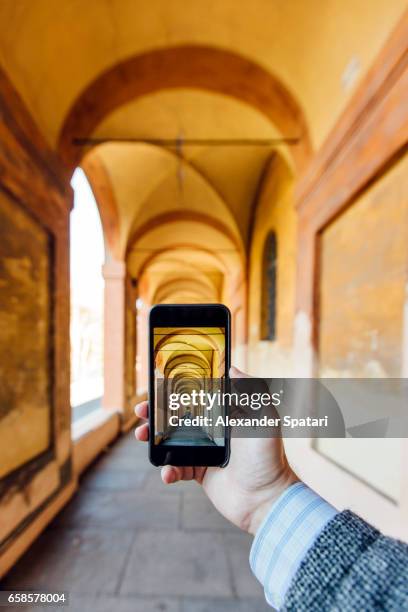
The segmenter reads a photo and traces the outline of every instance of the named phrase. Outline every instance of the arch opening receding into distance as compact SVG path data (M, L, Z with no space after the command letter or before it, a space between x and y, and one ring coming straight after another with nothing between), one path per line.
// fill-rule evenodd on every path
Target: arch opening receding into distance
M258 64L245 57L226 50L208 46L190 45L181 45L173 47L157 49L131 57L111 67L98 76L77 98L67 115L60 132L58 147L60 155L69 168L73 169L80 161L83 151L73 140L89 138L104 118L116 109L132 100L165 89L190 88L220 93L246 103L258 110L277 128L284 137L299 138L299 142L291 148L296 165L299 170L303 169L311 154L311 144L306 119L300 106L286 86L277 78Z
M183 160L181 167L175 154L161 147L143 144L115 144L97 145L83 157L81 165L88 179L98 205L107 245L112 256L116 259L124 259L140 238L159 225L170 224L182 219L209 225L226 236L231 243L231 248L240 253L244 253L244 237L240 235L237 221L228 203L217 190L213 183L206 177L188 160ZM145 174L136 178L133 173L126 177L127 182L134 182L134 190L131 209L121 211L112 175L112 159L104 160L104 153L122 149L128 158L134 157L134 163L139 163L144 173L147 162L144 154L148 151L162 162L161 174L147 178ZM187 197L201 192L201 203L206 202L208 206L198 206L192 197L186 202L170 200L168 196L168 187L174 187L174 182L178 183L177 172L182 166L183 182L188 188ZM177 190L186 189L178 184ZM120 179L124 179L123 168ZM126 224L124 217L127 213Z
M99 205L109 257L125 262L128 275L137 281L137 295L146 307L154 303L225 302L234 314L241 309L243 323L246 319L247 300L246 292L249 249L255 212L273 156L286 154L294 172L302 172L311 153L307 124L301 107L283 83L259 64L237 53L213 47L196 45L181 45L153 50L129 58L102 72L80 94L69 110L60 132L58 147L60 155L69 169L81 164L88 178ZM181 160L173 149L138 141L149 137L148 114L143 122L136 114L136 124L131 123L130 136L135 142L115 141L115 127L111 131L109 120L117 110L123 113L128 104L151 104L152 97L167 95L182 96L194 90L213 109L211 100L222 100L222 112L244 119L251 112L256 135L299 138L299 142L283 153L274 146L252 153L252 158L204 148L200 150L183 149ZM220 121L210 122L208 113L206 127L210 139L220 135L240 139L240 121L230 122L225 132L220 131ZM225 181L233 181L234 169L240 181L241 197ZM194 124L188 116L187 134L194 137ZM246 341L246 331L236 335L237 345ZM74 139L88 139L90 144L84 147L74 143ZM145 319L147 310L139 313L141 321ZM179 126L176 121L172 129L176 135ZM243 168L248 173L241 179ZM161 99L165 107L167 98Z

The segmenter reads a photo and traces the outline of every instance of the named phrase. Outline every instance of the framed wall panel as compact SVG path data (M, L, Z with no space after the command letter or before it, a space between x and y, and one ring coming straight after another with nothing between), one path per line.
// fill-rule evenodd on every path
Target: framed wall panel
M0 574L1 577L51 518L63 499L71 494L75 486L71 466L72 450L69 387L69 214L72 204L72 193L67 176L59 161L48 147L6 74L0 68L0 103L2 118L0 125L0 444Z
M4 192L0 191L0 224L1 230L0 253L0 459L0 483L3 478L52 448L53 437L52 424L53 417L52 378L53 363L52 334L52 239L48 232Z
M407 13L396 28L309 169L297 187L298 236L297 283L295 327L295 346L300 375L406 376L407 301L408 237L407 205L408 79L408 17ZM325 440L315 443L310 440L291 440L286 443L291 461L301 477L339 508L349 507L389 535L408 537L408 474L406 467L408 456L408 440Z

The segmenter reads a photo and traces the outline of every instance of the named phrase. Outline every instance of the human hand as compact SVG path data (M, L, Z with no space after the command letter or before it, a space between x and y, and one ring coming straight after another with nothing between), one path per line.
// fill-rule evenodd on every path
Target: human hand
M254 535L273 503L287 487L299 480L288 464L281 437L273 438L232 438L230 461L226 467L194 467L164 466L161 470L162 481L167 485L183 480L196 480L202 487L213 504L222 515L240 528ZM149 424L145 422L135 429L135 437L141 441L149 441ZM135 412L143 420L148 419L148 402L143 402L135 407ZM248 376L233 367L230 371L231 378L243 378Z

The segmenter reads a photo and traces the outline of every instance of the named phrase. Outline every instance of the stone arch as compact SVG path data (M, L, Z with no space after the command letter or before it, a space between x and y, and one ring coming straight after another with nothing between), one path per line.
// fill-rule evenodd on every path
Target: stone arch
M191 294L195 294L207 302L216 301L217 295L214 287L212 287L207 283L205 283L206 278L194 278L182 276L177 276L162 284L155 290L153 297L153 303L165 303L171 295L189 289Z
M86 175L97 202L102 223L107 247L114 258L120 260L125 259L130 246L135 243L140 236L159 223L174 222L177 215L176 211L166 211L141 222L135 217L129 229L125 244L122 244L120 233L120 215L111 178L103 160L98 154L98 145L81 159L81 166ZM240 238L236 223L227 203L211 182L199 172L190 161L184 160L183 164L189 169L193 178L202 183L201 187L209 190L210 195L216 199L225 209L225 223L215 218L211 220L210 215L189 210L184 211L185 218L200 220L227 234L238 250L243 252L244 246ZM150 147L170 159L175 158L176 153L154 146Z
M121 258L119 238L120 238L120 222L118 209L111 181L103 162L95 155L86 155L81 162L81 166L86 176L97 203L103 229L105 243L114 258L120 260Z
M305 116L295 97L279 79L251 60L233 52L204 45L179 45L179 46L157 49L131 57L111 67L94 79L75 101L67 115L60 133L58 148L61 157L71 169L78 163L82 155L81 148L73 144L73 138L89 138L104 117L129 101L163 89L176 88L193 88L217 92L240 100L254 107L267 117L280 131L284 136L300 138L299 143L293 147L293 155L298 168L303 168L311 153L311 145Z
M181 221L189 221L202 224L210 227L226 237L240 255L243 251L243 247L241 243L231 230L229 226L216 218L208 214L203 212L186 209L182 210L165 212L151 218L142 225L136 228L130 237L128 250L143 236L144 236L153 229L160 225L177 223Z

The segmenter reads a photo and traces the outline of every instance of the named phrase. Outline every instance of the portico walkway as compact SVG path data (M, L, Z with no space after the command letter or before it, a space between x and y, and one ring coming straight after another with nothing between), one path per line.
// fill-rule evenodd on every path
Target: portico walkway
M182 425L171 431L161 443L161 445L166 446L176 445L187 446L191 445L200 446L216 446L215 442L210 437L206 431L202 427L184 426Z
M271 610L264 601L262 589L250 572L247 558L252 538L227 523L212 507L196 483L183 483L166 487L161 482L159 472L148 463L146 445L134 441L133 434L129 434L110 449L84 476L78 493L14 568L2 584L2 589L29 589L64 590L70 593L70 610L77 612L263 612Z

